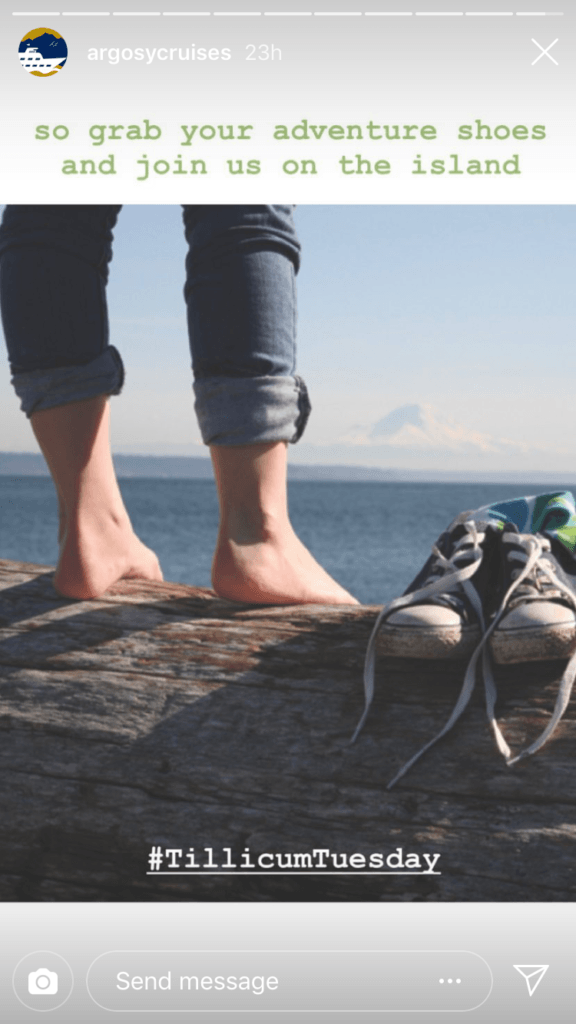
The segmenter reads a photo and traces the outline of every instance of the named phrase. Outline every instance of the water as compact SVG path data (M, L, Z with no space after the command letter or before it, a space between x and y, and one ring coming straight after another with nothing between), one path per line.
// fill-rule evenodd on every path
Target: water
M363 603L381 604L402 593L429 555L430 547L444 527L461 511L522 494L535 494L545 489L542 484L326 482L297 481L289 484L290 515L297 533L327 571ZM123 479L119 483L136 532L158 554L166 580L210 587L210 564L216 537L218 508L214 482L207 480ZM0 558L54 565L57 557L57 505L51 480L41 477L0 477Z

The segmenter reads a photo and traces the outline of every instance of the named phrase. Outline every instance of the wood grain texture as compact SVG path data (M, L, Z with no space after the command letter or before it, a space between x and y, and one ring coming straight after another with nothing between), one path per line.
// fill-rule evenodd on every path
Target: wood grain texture
M576 895L576 719L574 702L552 741L537 756L510 769L503 764L491 741L480 692L456 728L389 793L385 786L398 767L442 726L453 706L462 676L462 664L379 660L376 697L366 728L354 746L348 743L363 706L362 681L363 654L378 609L317 607L252 608L218 600L210 591L178 585L124 581L99 601L66 601L55 595L48 567L0 561L0 900L197 900L572 901ZM440 852L442 876L314 877L242 876L242 872L188 877L147 876L147 855L152 844L181 848L265 852L304 852L318 847L345 853ZM553 705L562 662L507 667L499 671L499 720L512 746L521 746L542 729Z

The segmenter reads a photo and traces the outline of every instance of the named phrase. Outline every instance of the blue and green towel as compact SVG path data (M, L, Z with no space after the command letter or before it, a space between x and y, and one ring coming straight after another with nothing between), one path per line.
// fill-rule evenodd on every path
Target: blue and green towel
M502 524L513 523L521 534L539 533L559 542L576 558L576 500L570 490L516 498L484 506L474 512L474 518L488 519Z

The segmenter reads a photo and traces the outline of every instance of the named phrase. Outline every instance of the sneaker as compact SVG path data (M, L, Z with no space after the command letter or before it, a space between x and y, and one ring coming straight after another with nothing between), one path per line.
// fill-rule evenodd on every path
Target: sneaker
M502 533L503 557L501 591L504 595L498 617L499 621L492 631L490 644L494 661L499 664L569 658L576 649L576 581L574 577L574 560L570 557L572 576L563 570L560 560L566 561L564 550L554 546L559 558L553 554L551 540L540 534L519 534L508 526Z
M520 534L512 524L506 524L502 534L502 551L506 553L501 585L504 593L500 606L484 636L483 671L489 721L498 747L509 766L539 751L552 735L568 706L576 676L576 564L572 556L563 545L541 534ZM560 682L554 709L545 729L530 746L513 755L495 720L496 687L490 664L490 659L504 663L554 658L570 658Z
M404 595L384 606L376 621L367 648L364 673L365 708L351 741L355 741L367 718L374 694L376 643L381 634L381 653L403 657L452 658L467 656L480 649L485 630L483 605L488 603L489 585L494 573L494 557L502 527L468 518L471 512L458 516L433 546L432 555ZM457 703L459 718L473 690L467 673L464 693Z
M484 526L466 518L468 512L456 520L440 537L432 549L432 554L423 568L402 597L392 602L383 609L379 621L379 651L388 656L428 659L455 659L469 657L484 633L483 608L490 560L485 559L486 537Z
M553 734L569 703L576 676L576 555L574 515L558 524L554 515L546 527L547 536L538 532L522 534L511 517L503 516L503 506L533 505L539 498L517 500L463 514L455 520L433 548L433 556L404 595L383 608L377 620L368 645L364 671L365 709L352 739L353 743L364 725L373 699L376 640L381 626L384 630L391 619L396 631L403 627L396 617L397 611L437 607L458 610L462 627L478 625L479 640L471 654L457 701L444 727L401 768L387 786L390 790L430 748L453 728L470 701L478 674L483 683L488 721L497 747L509 766L539 751ZM544 731L527 747L513 755L495 717L497 690L492 663L507 663L569 657L559 687L555 705ZM438 632L438 618L421 628ZM414 642L409 650L403 644L404 656L416 656ZM470 605L477 620L468 620ZM427 613L418 610L421 623ZM493 508L500 514L495 519Z

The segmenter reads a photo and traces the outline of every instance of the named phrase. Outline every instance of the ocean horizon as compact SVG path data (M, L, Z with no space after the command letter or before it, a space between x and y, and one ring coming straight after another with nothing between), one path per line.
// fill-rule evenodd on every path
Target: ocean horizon
M480 469L472 463L472 468L463 469L413 468L406 466L385 466L340 462L294 462L294 454L291 450L288 465L288 480L362 482L363 481L502 483L509 484L515 480L515 487L526 480L537 481L539 486L556 488L558 479L573 479L576 486L576 478L568 471L524 469L520 470ZM120 478L197 479L214 479L210 455L133 453L127 452L113 452L113 458L116 474ZM49 476L49 470L41 452L28 452L0 451L0 476Z

